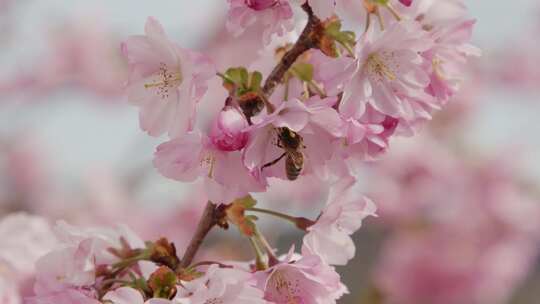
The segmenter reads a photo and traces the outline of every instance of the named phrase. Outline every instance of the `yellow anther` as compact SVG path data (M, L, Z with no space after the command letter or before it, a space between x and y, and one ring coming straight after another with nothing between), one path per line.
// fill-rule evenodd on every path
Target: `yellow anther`
M377 54L372 54L368 56L367 62L367 66L369 73L374 74L375 74L381 78L392 81L397 79L397 77L393 70L390 68L388 66L382 58Z

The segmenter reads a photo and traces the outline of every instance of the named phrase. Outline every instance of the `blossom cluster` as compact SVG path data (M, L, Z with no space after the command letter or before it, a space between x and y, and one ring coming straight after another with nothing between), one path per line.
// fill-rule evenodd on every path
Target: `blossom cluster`
M441 149L441 143L432 139L423 139L398 151L394 149L386 160L371 170L370 194L377 200L381 218L385 219L383 225L388 233L374 270L374 284L387 303L430 303L437 304L460 303L508 303L515 289L525 278L538 256L538 244L540 240L540 226L536 219L540 214L538 199L521 185L513 169L514 161L505 156L485 159L463 159L447 149ZM430 155L422 155L421 150L430 150Z
M6 295L14 297L7 303L20 303L18 289L24 285L27 290L21 294L27 296L25 303L34 304L65 303L120 303L288 303L292 301L310 301L314 303L332 303L348 291L340 281L340 277L332 265L344 265L355 253L350 235L359 228L362 219L374 213L374 206L367 198L354 198L349 179L345 184L335 184L327 206L316 223L309 223L301 252L296 254L293 246L288 254L280 257L272 256L266 261L237 262L201 262L182 267L174 244L163 238L153 242L144 242L125 225L114 228L78 228L60 220L53 229L44 220L23 215L17 215L3 221L0 231L4 237L20 244L31 244L34 248L9 247L2 253L8 263L2 266L20 271L23 267L30 268L35 261L35 283L28 287L25 279L17 279L13 285L1 286L7 290ZM228 208L225 220L235 224L238 219L237 210L248 207L248 200L237 202ZM20 242L20 236L16 237L12 232L19 231L23 225L36 228L27 230L29 240ZM323 242L330 242L343 247L343 252L330 251ZM24 255L27 250L36 256L31 258ZM39 243L32 244L30 239L40 239Z
M459 1L450 1L456 9L446 9L447 1L416 1L412 4L389 1L364 1L366 16L379 16L380 26L370 21L365 31L358 35L353 31L343 31L332 1L310 1L303 4L309 15L308 25L297 41L290 41L296 34L285 31L294 20L295 1L230 1L228 25L237 34L259 21L267 26L261 58L245 67L232 67L225 71L217 71L208 56L182 48L169 39L156 19L148 18L144 35L131 37L123 43L122 50L129 63L128 100L140 108L140 126L151 136L168 135L170 139L157 148L154 164L164 176L186 183L203 178L217 202L225 203L249 193L265 191L270 177L293 180L300 176L313 174L325 178L335 173L328 164L372 160L387 150L391 137L398 135L414 135L417 129L432 117L433 112L445 105L459 88L463 68L469 57L478 55L479 51L468 43L475 21L467 19L464 5ZM225 98L220 101L204 99L209 86L213 90L221 90ZM198 113L197 108L205 103L212 105L204 107L206 113ZM212 79L223 79L223 87L216 86ZM387 13L393 18L383 18Z
M72 303L98 304L233 303L334 303L348 292L334 266L347 264L356 254L351 235L358 230L366 217L375 216L375 203L358 193L354 163L374 160L388 149L391 138L400 135L412 135L457 93L468 57L479 55L479 50L469 44L474 23L467 16L462 0L437 1L421 0L229 0L227 27L234 35L242 35L249 28L262 28L260 57L254 61L220 70L209 56L180 46L170 39L156 18L147 18L144 35L131 36L121 44L121 51L128 64L127 98L140 109L140 128L152 137L169 137L157 147L153 164L164 177L183 182L202 182L208 201L192 240L180 256L174 243L165 238L145 243L125 226L114 229L80 229L59 221L54 229L57 246L37 261L33 294L26 299L27 304ZM331 185L326 204L315 220L260 208L251 194L266 191L272 180L292 181L314 176ZM250 242L255 256L252 261L193 261L199 247L211 228L235 226ZM280 257L259 228L255 213L274 215L290 222L305 232L300 252L293 245L288 254ZM347 18L363 21L365 26L350 30L341 29ZM295 33L296 21L307 15L302 33Z

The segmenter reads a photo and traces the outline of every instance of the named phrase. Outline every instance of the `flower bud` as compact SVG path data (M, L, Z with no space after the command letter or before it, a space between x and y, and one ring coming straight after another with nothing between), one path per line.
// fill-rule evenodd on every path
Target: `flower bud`
M278 0L246 0L246 5L252 9L259 11L264 10L270 8L274 6L278 3Z
M224 151L235 151L244 148L248 140L248 134L242 131L248 126L248 123L242 114L237 109L231 108L227 108L220 112L216 120L210 133L211 140L217 149Z
M412 4L413 0L399 0L399 2L405 6L410 7Z
M160 266L155 272L151 274L148 280L148 286L152 289L153 297L156 298L172 299L176 295L177 291L176 287L177 283L177 278L175 273L169 268L165 266Z

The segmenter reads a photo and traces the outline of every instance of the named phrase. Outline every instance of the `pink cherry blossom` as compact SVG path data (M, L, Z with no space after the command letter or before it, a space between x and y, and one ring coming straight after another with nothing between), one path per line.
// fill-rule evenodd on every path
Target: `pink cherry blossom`
M343 92L344 88L349 81L354 76L357 71L357 66L354 58L346 56L342 56L338 58L330 58L318 50L310 51L309 63L313 65L314 69L314 80L321 85L325 92L329 96L336 96Z
M132 248L144 248L144 243L124 226L116 230L111 229L93 228L81 229L60 221L56 227L56 235L61 244L57 248L38 260L36 264L36 282L34 288L35 296L30 299L31 303L54 303L54 301L81 301L81 303L96 303L97 293L95 288L96 278L96 268L101 267L107 267L120 259L111 253L110 248L122 248L121 238Z
M108 292L103 298L103 300L110 301L115 304L171 304L176 303L166 299L154 298L147 300L149 301L145 301L140 291L134 289L129 287L122 287L115 290Z
M286 258L281 262L265 271L256 272L254 276L257 283L257 287L264 291L265 299L273 303L279 304L294 303L319 304L333 303L347 292L346 287L340 282L340 278L333 267L329 266L317 255L307 255L302 257L298 260L293 259L294 246Z
M394 10L399 11L400 15L404 9L410 9L399 2L402 0L372 1L374 0L335 0L336 4L335 12L339 17L364 29L369 20L370 28L378 27L377 28L387 27L400 21L390 12L389 6ZM379 24L380 20L376 17L375 12L368 10L369 7L376 7L379 15L381 15L383 22L382 26ZM318 1L323 1L330 2L330 0L316 0Z
M262 168L267 164L279 158L284 152L283 148L278 147L278 128L286 128L302 136L303 145L300 149L304 155L304 174L320 172L324 168L325 162L330 159L333 153L333 147L330 142L337 137L342 136L342 121L338 114L333 108L336 98L322 98L315 96L306 101L294 100L284 102L271 114L262 113L258 116L253 118L254 125L249 127L252 131L251 138L244 152L244 165L258 176L265 177L271 176L286 179L284 165L275 165Z
M464 80L466 68L469 57L480 56L482 52L468 42L470 42L475 21L466 18L467 9L462 0L438 1L420 0L415 2L408 8L399 8L402 17L419 23L424 31L428 32L434 43L432 48L422 54L430 65L430 76L431 80L427 92L437 98L440 104L445 104L459 89Z
M50 226L45 219L23 213L15 213L7 216L0 221L0 238L2 241L2 250L0 250L0 297L1 303L17 304L22 303L22 297L29 295L28 285L34 273L34 263L43 255L52 250L56 242Z
M25 304L75 304L73 303L82 304L102 304L94 297L85 295L84 292L68 289L70 290L65 290L48 294L46 295L30 298L25 299ZM58 266L61 267L61 265Z
M152 136L159 136L167 132L171 138L179 137L193 128L197 104L207 89L207 81L213 76L215 72L209 59L202 55L182 48L169 40L159 22L152 18L148 18L145 29L146 36L133 36L122 44L123 55L127 58L130 69L127 91L129 101L140 108L140 124L142 129Z
M336 0L306 0L309 4L313 10L313 11L318 17L322 19L326 19L332 16L333 15L336 4Z
M423 107L433 105L432 97L425 93L425 89L429 84L430 77L425 67L425 59L419 54L430 49L433 43L419 25L412 22L393 23L389 28L381 33L371 30L367 32L359 42L362 47L358 48L358 58L356 62L358 69L352 80L350 85L345 88L345 94L339 111L346 109L354 113L363 113L367 103L377 111L395 118L403 118L409 121L415 119L424 112Z
M252 275L242 270L236 269L220 268L216 265L212 265L206 271L204 276L193 281L184 283L177 297L182 303L197 304L217 303L230 304L245 304L258 303L262 304L267 303L263 298L264 294L252 284Z
M308 228L308 234L304 237L302 251L303 255L310 254L315 254L320 256L326 263L336 265L346 265L348 261L354 257L355 251L355 246L350 236L361 227L362 220L369 216L375 216L376 205L369 199L358 194L353 188L355 180L351 178L342 180L334 186L329 198L328 203L314 225Z
M415 20L422 23L425 27L425 29L436 27L444 27L457 20L462 20L466 17L467 11L467 7L465 4L464 0L432 1L434 0L413 0L410 6L396 5L395 8L403 19L411 20Z
M388 150L390 138L396 134L397 128L401 125L399 120L390 116L381 113L374 109L371 105L367 105L364 113L358 118L352 117L348 117L345 111L343 115L345 123L344 126L346 134L345 145L339 153L345 158L351 158L363 161L371 161L377 159Z
M2 241L2 249L0 252L0 260L5 262L17 271L19 276L26 276L33 273L36 260L51 250L56 243L51 227L45 219L36 216L32 216L22 213L16 213L8 216L0 221L0 238ZM0 262L0 267L2 267L2 262Z
M229 4L229 10L227 22L227 28L234 34L238 36L244 32L246 28L252 26L256 23L261 23L265 28L263 35L264 44L268 44L274 34L282 36L294 29L294 20L293 12L288 0L228 0Z
M461 83L464 81L463 76L464 67L467 63L470 56L481 56L480 50L469 44L475 22L470 20L459 21L438 30L433 31L432 36L435 42L434 48L423 54L432 63L431 82L427 92L445 102L459 90Z
M164 143L157 147L155 155L154 164L158 171L166 177L180 181L191 182L196 180L201 177L205 178L209 194L212 198L216 198L220 202L228 203L227 199L231 197L234 199L245 195L249 192L256 192L264 190L264 185L256 180L248 170L243 165L241 160L242 154L238 151L223 151L219 149L222 146L214 144L211 140L197 132L192 132L178 138ZM217 195L226 194L223 198Z

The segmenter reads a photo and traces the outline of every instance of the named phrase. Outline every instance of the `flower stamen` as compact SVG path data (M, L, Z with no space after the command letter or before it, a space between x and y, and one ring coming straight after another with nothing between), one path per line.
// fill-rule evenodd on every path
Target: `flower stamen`
M443 72L441 68L441 66L443 63L443 61L438 58L433 58L432 61L432 66L436 76L440 79L442 80L446 79Z
M380 55L376 54L372 54L368 56L366 64L369 74L378 76L379 80L385 80L393 81L397 79L395 72L389 67Z
M155 82L149 83L144 84L145 89L153 88L157 88L157 95L164 99L169 97L169 89L174 88L180 86L183 80L182 74L178 71L179 72L170 72L168 69L166 64L162 63L160 65L158 76L160 80Z

